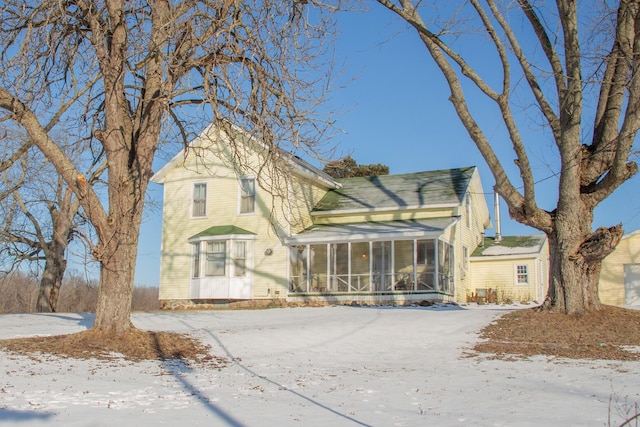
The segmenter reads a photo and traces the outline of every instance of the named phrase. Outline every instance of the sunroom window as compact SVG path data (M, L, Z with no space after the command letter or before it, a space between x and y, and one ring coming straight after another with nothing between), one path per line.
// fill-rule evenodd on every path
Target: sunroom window
M453 253L452 246L442 241L434 239L406 240L332 243L324 243L290 246L290 291L294 293L319 293L334 292L341 293L364 292L398 292L443 291L450 294L453 290Z

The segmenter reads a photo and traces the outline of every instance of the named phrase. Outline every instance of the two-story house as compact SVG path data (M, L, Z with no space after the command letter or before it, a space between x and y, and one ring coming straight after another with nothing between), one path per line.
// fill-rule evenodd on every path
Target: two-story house
M168 306L251 300L255 302L321 302L404 303L424 300L465 302L471 289L470 256L482 241L485 229L490 226L490 218L477 168L471 167L361 178L334 179L303 160L278 150L272 150L239 130L232 130L233 136L217 127L209 126L187 149L180 152L154 175L151 181L164 185L163 221L160 284L160 299Z

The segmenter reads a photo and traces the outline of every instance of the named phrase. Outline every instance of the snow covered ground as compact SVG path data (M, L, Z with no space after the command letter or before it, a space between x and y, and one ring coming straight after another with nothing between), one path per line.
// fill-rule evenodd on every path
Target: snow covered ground
M0 425L33 426L47 425L82 426L427 426L596 426L619 425L640 400L640 362L580 361L540 357L519 361L499 361L481 357L468 357L468 349L477 338L475 332L505 310L495 306L410 308L336 307L237 311L144 313L132 315L136 326L143 329L189 332L210 344L214 353L228 357L233 363L223 370L189 368L180 363L79 360L60 359L48 356L28 357L0 353ZM0 315L0 338L68 333L84 330L92 324L92 316L77 314Z

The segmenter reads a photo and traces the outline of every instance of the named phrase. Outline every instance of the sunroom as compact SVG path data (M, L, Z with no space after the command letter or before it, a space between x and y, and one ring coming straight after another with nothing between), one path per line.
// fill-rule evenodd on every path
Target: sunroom
M378 295L413 294L454 295L454 251L452 245L442 237L446 231L456 220L452 218L444 218L418 221L395 221L383 223L368 223L329 225L317 225L285 240L290 249L289 294L293 296L318 295Z

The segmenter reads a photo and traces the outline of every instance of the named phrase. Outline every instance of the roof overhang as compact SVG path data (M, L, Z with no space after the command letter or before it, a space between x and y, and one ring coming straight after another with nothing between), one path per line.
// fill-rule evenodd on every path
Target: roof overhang
M427 208L432 210L443 209L453 209L459 206L459 203L442 203L440 204L419 205L413 206L396 206L380 208L372 207L366 207L358 209L352 209L320 210L314 210L310 213L313 217L317 216L353 215L360 214L373 213L396 212L401 209L402 211L423 210Z
M231 239L240 240L251 240L256 238L256 234L238 227L231 225L225 225L221 226L213 226L187 239L190 243L209 240L227 240Z
M518 254L502 255L478 256L473 256L469 257L469 261L472 262L495 261L507 260L524 259L537 259L540 255L540 250L539 252Z
M431 239L439 237L459 219L448 217L423 220L410 220L383 222L374 222L346 224L316 225L298 234L284 239L285 245L313 244L369 241L392 240Z

